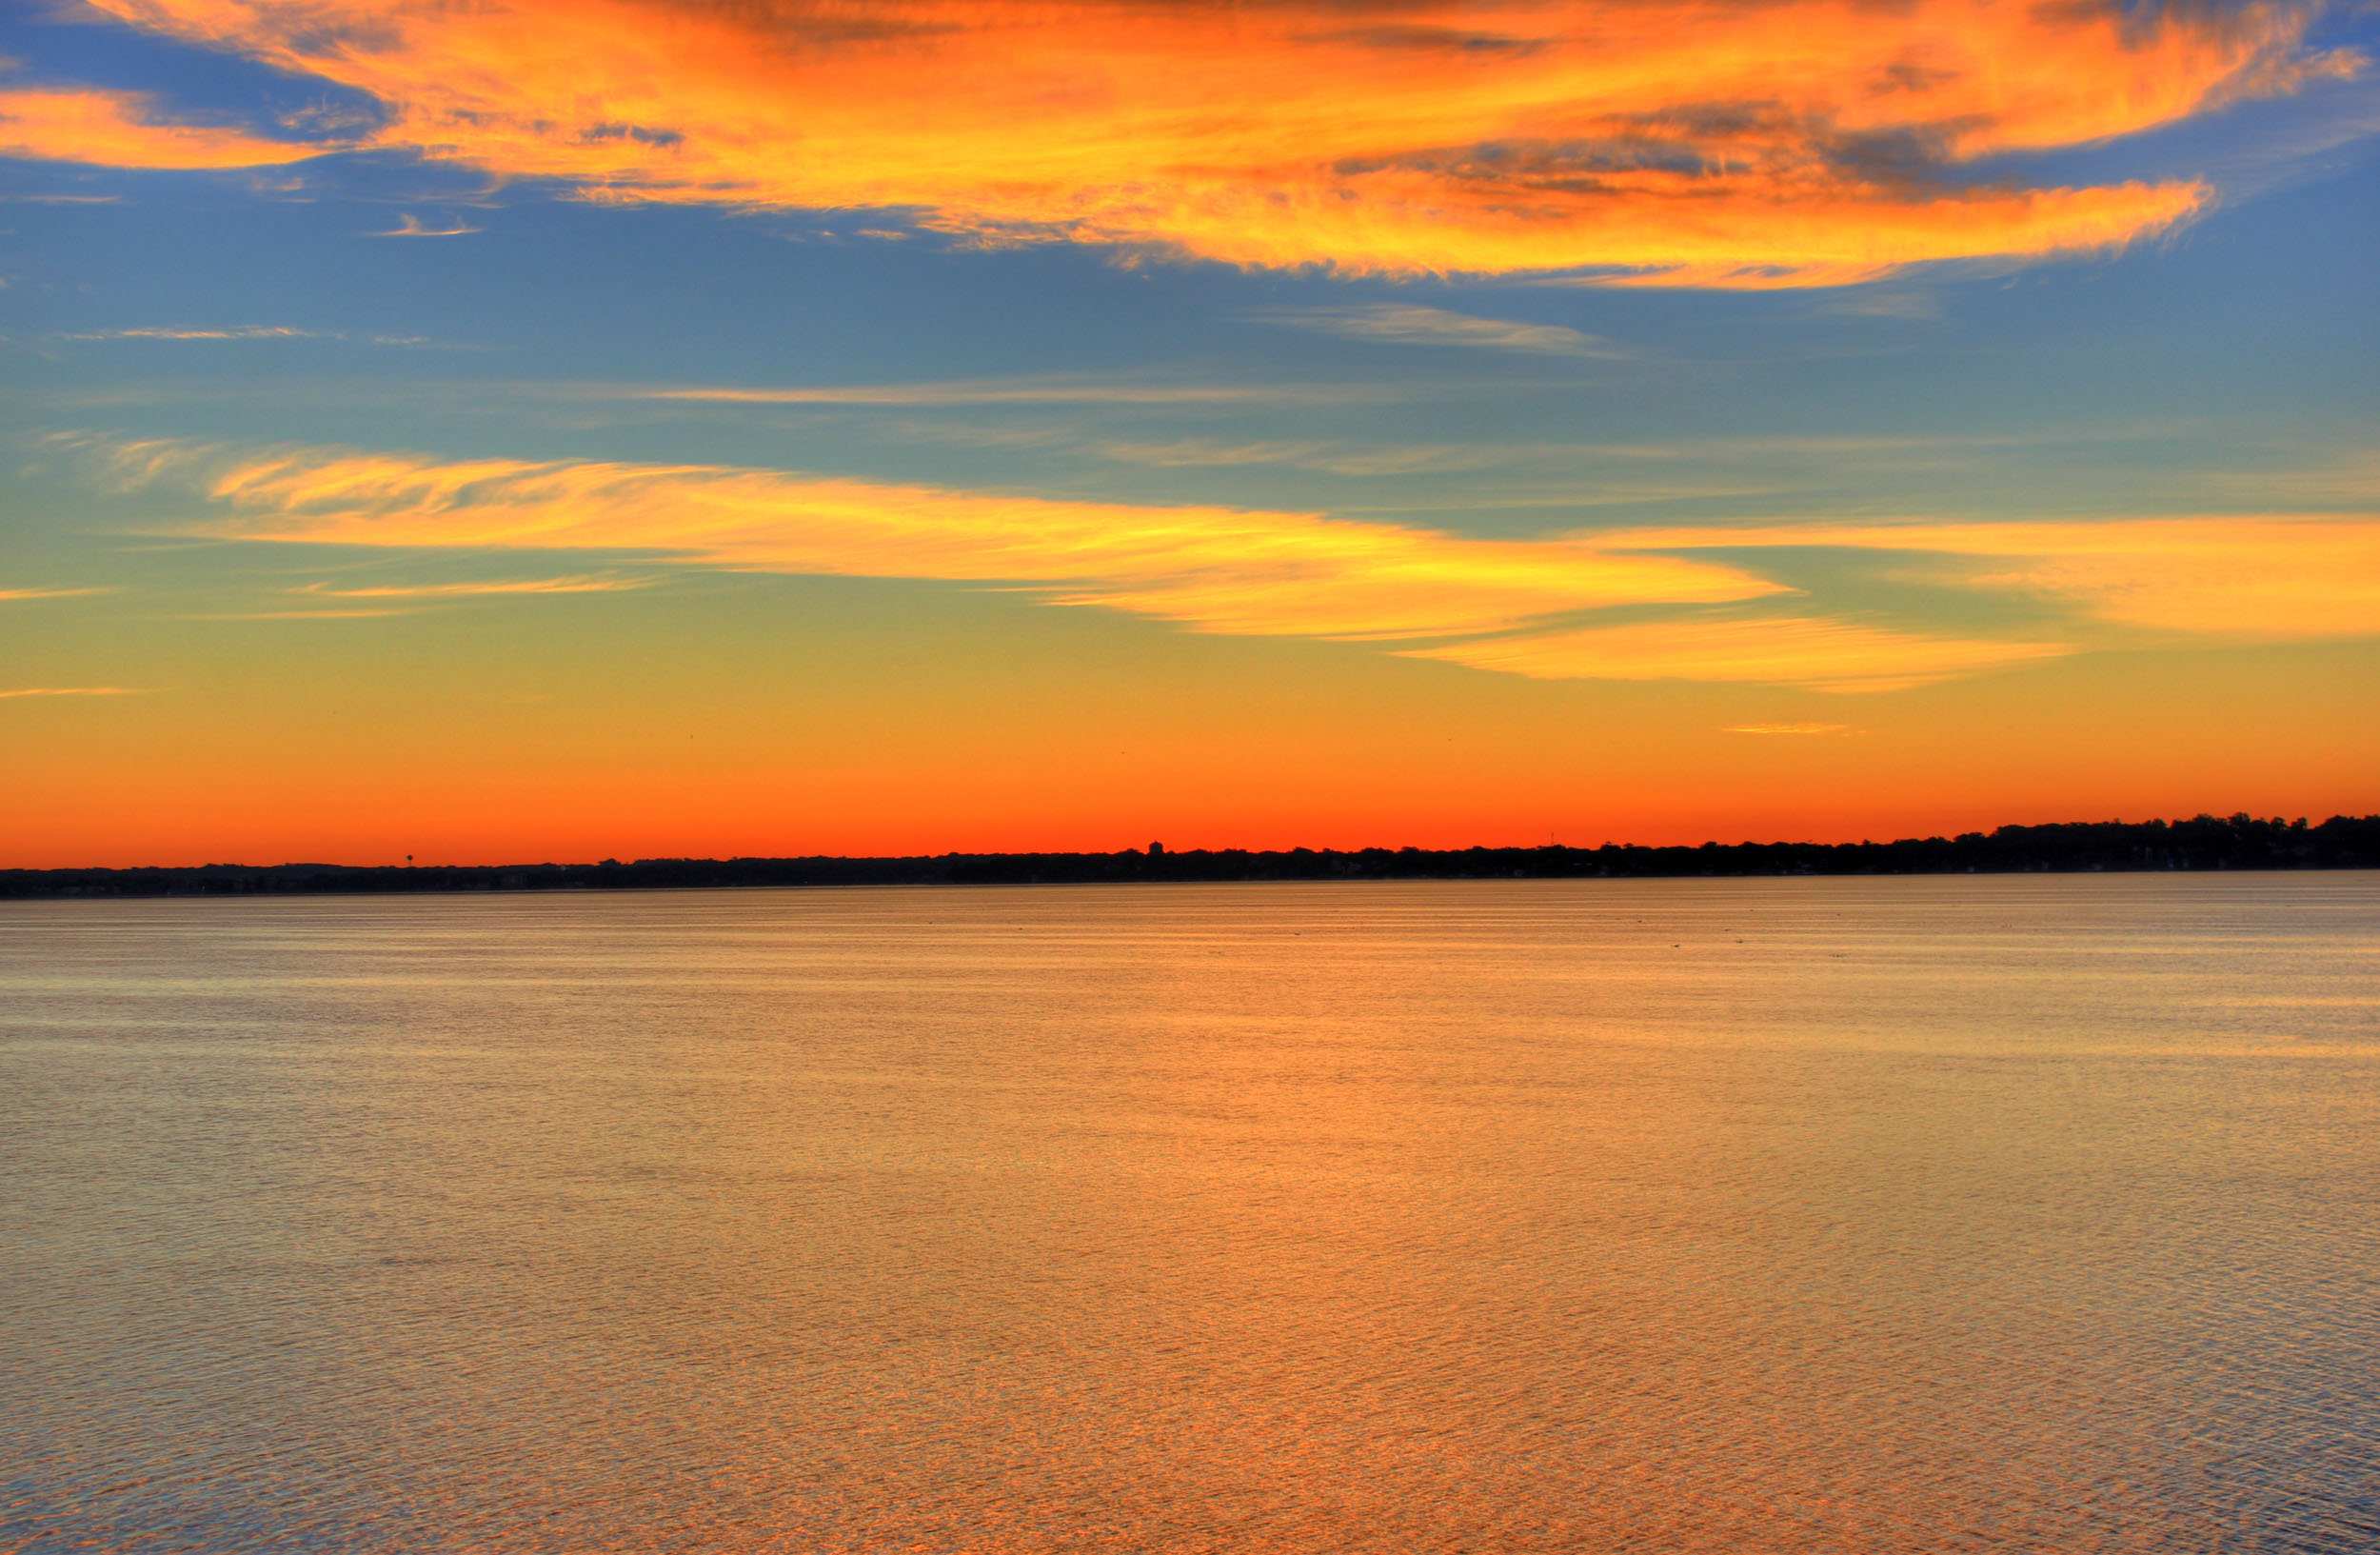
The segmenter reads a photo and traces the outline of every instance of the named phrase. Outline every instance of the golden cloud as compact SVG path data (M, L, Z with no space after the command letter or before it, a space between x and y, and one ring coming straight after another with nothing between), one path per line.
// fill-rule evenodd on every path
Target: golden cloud
M261 139L232 128L155 122L156 106L147 94L92 90L0 89L0 156L152 169L211 169L286 164L322 154L321 146Z
M2076 522L1955 524L1930 522L1858 525L1784 524L1628 531L1603 535L1599 543L1619 549L1671 552L1775 548L1838 548L1965 558L1961 580L1973 588L2047 596L2104 621L2160 630L2277 638L2380 636L2380 516L2221 516Z
M921 225L987 244L1069 238L1256 266L1312 266L1382 274L1597 271L1603 278L1716 286L1841 285L1922 261L2097 250L2167 229L2203 208L2211 191L2194 180L2033 189L1962 179L1962 169L1993 155L2093 144L2361 65L2303 44L2314 8L2293 2L2143 10L2106 0L1916 0L1882 7L1860 0L1280 0L1251 6L1180 0L95 0L125 21L371 93L387 117L359 144L470 164L503 176L561 180L596 198L785 208L908 210Z
M1501 630L1567 612L1623 605L1732 603L1782 591L1732 565L1609 551L1582 540L1492 541L1305 513L1051 501L720 467L489 461L451 463L377 454L309 450L235 461L205 477L205 490L238 515L215 530L248 538L385 547L648 551L731 570L967 581L1031 588L1055 603L1105 606L1217 632L1358 639L1406 638ZM139 480L187 473L192 454L169 446L133 445L116 462Z
M1796 609L1759 615L1754 606L1795 592L1740 557L1763 549L1849 548L1945 558L1950 580L1993 592L2051 598L2084 619L2160 631L2268 638L2380 636L2380 518L2248 517L2018 523L1779 524L1632 529L1524 540L1486 539L1314 513L1051 500L718 466L437 459L316 448L244 454L170 442L100 448L120 479L193 485L228 512L205 531L243 539L385 548L636 553L701 567L763 572L942 580L1026 591L1050 604L1112 608L1209 632L1406 643L1399 653L1534 678L1677 679L1767 683L1837 691L1885 691L2055 658L2083 644L1940 634ZM580 573L534 582L308 589L344 598L587 591L642 585L621 574ZM1580 619L1623 608L1640 619Z
M1477 668L1548 679L1676 679L1780 684L1834 691L1884 691L2071 653L2071 645L1941 638L1839 620L1804 617L1738 617L1636 623L1407 650L1408 656L1444 659ZM1792 732L1805 732L1817 726L1790 726ZM1756 731L1777 732L1776 725Z

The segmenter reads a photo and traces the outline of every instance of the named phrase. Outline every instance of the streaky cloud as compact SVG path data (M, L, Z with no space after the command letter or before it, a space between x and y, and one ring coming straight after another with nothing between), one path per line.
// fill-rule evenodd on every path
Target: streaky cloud
M1736 616L1632 623L1401 650L1409 654L1543 679L1685 680L1768 683L1837 692L1883 692L2073 653L2072 644L1947 638L1843 620L1800 616ZM1755 732L1781 732L1774 726Z
M460 236L478 232L484 229L456 220L436 227L426 225L418 216L408 213L399 213L397 226L393 229L363 234L370 237L398 238L427 238Z
M352 620L381 619L420 613L419 608L323 608L239 611L183 614L172 619L193 622L236 622Z
M2102 620L2158 630L2288 638L2380 636L2380 514L2334 516L2251 515L2047 522L1840 524L1792 523L1618 531L1600 537L1611 548L1680 553L1826 548L1905 552L1958 559L1960 580L1971 588L2059 600Z
M346 600L369 599L429 599L617 592L650 587L655 579L584 574L542 579L334 588L325 584L303 585L289 591L300 595Z
M1155 385L1110 381L1042 381L1011 379L913 384L755 388L715 387L658 388L591 392L595 396L701 404L859 406L1084 405L1152 405L1334 404L1369 402L1393 397L1395 390L1380 385Z
M345 339L343 333L277 326L237 326L219 328L148 327L108 330L68 332L56 338L78 341L130 340L187 341L240 341L280 339Z
M102 330L67 331L48 338L76 342L186 342L326 341L391 347L466 351L477 348L421 336L384 334L358 335L347 331L282 326L247 325L220 327L142 327Z
M313 447L261 450L179 443L89 440L83 449L124 485L167 483L203 494L217 509L190 532L253 541L476 552L633 553L644 563L760 572L938 580L1022 592L1048 604L1113 608L1209 632L1382 642L1403 654L1536 678L1733 680L1842 691L1890 690L2062 657L2106 642L2105 629L2293 639L2380 635L2380 520L2247 517L2040 522L1775 523L1578 532L1528 539L1496 539L1315 512L1055 500L749 468L584 461L461 460ZM2097 629L2044 641L1949 635L1825 611L1805 599L1785 609L1761 607L1797 591L1762 573L1760 554L1845 548L1939 557L1948 582ZM521 582L307 588L316 597L426 603L477 593L587 591L642 585L644 575L600 572Z
M1710 603L1762 598L1781 587L1728 564L1608 551L1586 539L1490 540L1315 514L1200 507L1148 507L998 495L747 468L586 462L462 461L314 449L250 454L149 442L109 449L108 463L125 482L192 485L228 511L204 532L245 539L414 548L634 551L727 570L948 580L1026 589L1052 603L1108 607L1215 632L1350 639L1414 638L1500 630L1568 612L1625 605Z
M1492 319L1422 306L1384 304L1357 308L1275 309L1251 315L1255 320L1359 340L1399 345L1466 348L1594 358L1618 358L1627 354L1603 339L1567 327Z

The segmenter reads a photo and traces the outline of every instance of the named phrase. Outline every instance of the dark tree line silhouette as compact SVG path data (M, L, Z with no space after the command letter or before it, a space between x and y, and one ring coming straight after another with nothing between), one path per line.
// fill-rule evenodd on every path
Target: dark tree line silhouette
M474 867L355 867L323 864L0 870L0 897L212 895L893 885L993 885L1389 879L1568 878L2380 868L2380 815L2333 817L2320 824L2240 814L2178 821L2065 823L1876 844L1746 843L1671 847L1401 848L1171 851L1160 846L1113 853L972 854L886 858L663 859Z

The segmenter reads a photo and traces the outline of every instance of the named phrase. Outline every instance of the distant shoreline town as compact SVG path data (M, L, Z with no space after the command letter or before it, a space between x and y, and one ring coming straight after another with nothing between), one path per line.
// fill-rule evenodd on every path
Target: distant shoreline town
M2052 824L1877 844L1751 843L1665 847L1610 844L1592 848L1567 847L1168 851L1161 845L1112 853L999 853L875 858L644 859L628 863L370 867L308 864L0 870L0 897L127 897L779 887L1037 885L1424 879L1729 877L2048 872L2278 870L2380 868L2380 815L2333 817L2319 824L2240 815L2171 821Z

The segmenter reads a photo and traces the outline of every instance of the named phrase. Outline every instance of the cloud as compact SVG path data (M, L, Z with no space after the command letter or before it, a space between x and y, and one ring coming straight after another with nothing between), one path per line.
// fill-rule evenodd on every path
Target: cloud
M1101 440L1082 445L1091 452L1113 461L1164 468L1205 468L1271 465L1308 466L1311 460L1327 455L1330 445L1312 441L1274 440L1233 441L1185 437L1160 440Z
M1387 304L1360 308L1276 309L1254 315L1258 320L1359 340L1406 345L1470 348L1613 359L1625 354L1599 338L1566 327L1488 319L1426 307Z
M133 169L216 169L289 163L339 149L319 144L266 140L233 128L154 122L155 104L149 94L87 89L26 88L0 90L0 156Z
M2071 645L1946 638L1820 617L1734 617L1634 623L1403 650L1407 654L1544 679L1687 680L1769 683L1838 692L1869 692L1901 689L1975 672L2065 655L2075 650Z
M221 342L272 340L314 340L350 342L384 346L446 349L470 349L474 348L425 337L388 334L359 336L341 331L301 329L293 327L250 325L224 327L143 327L119 329L66 332L53 338L77 342L122 341Z
M2328 449L2315 453L2291 449L2285 468L2212 472L2198 477L2203 487L2268 502L2285 499L2294 504L2341 508L2380 507L2380 449L2340 450Z
M1052 501L723 467L486 460L463 462L318 449L228 457L179 445L139 444L115 449L112 466L129 480L191 482L228 511L208 532L250 539L382 547L524 550L631 550L736 570L949 580L1028 589L1050 603L1108 607L1215 632L1356 639L1412 638L1501 630L1569 612L1625 605L1714 603L1764 597L1781 588L1729 564L1608 552L1587 540L1485 540L1307 513Z
M197 532L253 541L487 552L631 552L664 563L746 571L936 580L1021 591L1052 605L1106 607L1210 632L1384 642L1405 654L1536 678L1680 679L1775 684L1835 691L1882 691L2043 661L2150 633L2275 640L2380 636L2380 518L2245 517L2013 523L1772 524L1610 530L1512 541L1305 512L1051 500L721 466L435 458L314 448L261 452L170 442L89 443L81 448L125 485L166 483L199 493L217 508ZM1934 581L1994 595L2037 619L2045 603L2066 616L2054 641L1946 633L1829 613L1807 596L1769 614L1758 607L1798 592L1762 572L1762 553L1848 548L1936 559ZM585 572L517 583L308 588L332 599L429 601L476 593L572 591L639 586L625 574Z
M543 579L422 585L398 585L340 588L322 584L304 585L289 591L309 596L343 599L426 599L625 591L648 587L655 580L597 575L579 575Z
M1272 0L1259 6L1109 0L877 0L863 7L768 0L485 0L468 6L358 0L92 0L126 22L370 94L383 116L354 143L573 187L589 199L896 212L901 225L982 246L1065 239L1254 266L1375 274L1590 272L1610 281L1741 287L1851 284L1931 260L2020 259L2108 249L2188 221L2214 197L2203 178L2026 188L1992 159L2093 145L2359 70L2360 58L2306 45L2320 5L2291 0L2146 8L2107 0L2035 5L2001 0ZM46 131L47 154L165 167L121 110L87 136ZM309 154L242 140L190 144L194 167Z
M1910 321L1932 321L1941 317L1941 300L1936 294L1925 290L1894 289L1861 289L1831 300L1812 310L1817 315Z
M2158 630L2272 638L2380 636L2380 514L2329 517L2239 516L2010 523L1782 524L1624 531L1601 537L1614 548L1682 552L1827 548L1912 553L1955 559L1953 579L1973 588L2043 597L2108 622Z
M64 687L60 688L33 688L0 689L0 699L49 697L105 697L153 694L149 689L113 687Z
M214 329L150 327L111 330L69 332L58 338L80 341L119 340L228 341L236 340L344 338L335 332L317 331L288 327L238 326Z
M426 227L419 217L411 213L399 213L397 227L387 230L362 234L374 237L445 237L475 233L484 229L451 219L444 226Z
M206 613L183 615L172 618L184 621L243 621L384 619L419 613L414 610L398 608L328 608Z
M12 602L86 596L112 592L112 588L96 587L77 588L0 588L0 602Z
M1758 724L1728 727L1722 732L1770 736L1848 736L1865 732L1841 724L1805 722L1794 723Z
M1388 398L1394 391L1376 386L1296 385L1165 386L1111 381L1003 380L773 389L714 388L645 389L623 391L624 397L660 401L758 405L899 406L1031 405L1224 405L1294 403L1335 404Z

